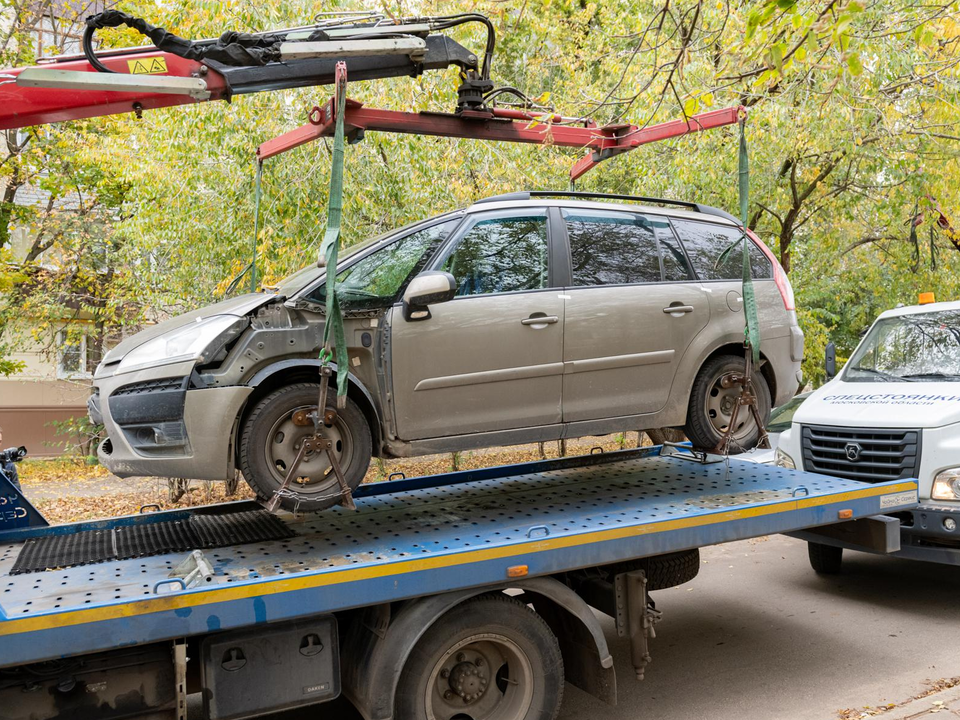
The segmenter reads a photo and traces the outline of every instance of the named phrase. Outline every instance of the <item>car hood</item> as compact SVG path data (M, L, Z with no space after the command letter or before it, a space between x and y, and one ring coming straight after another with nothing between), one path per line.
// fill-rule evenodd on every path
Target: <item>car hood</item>
M960 382L846 382L834 380L814 392L797 410L792 423L857 427L932 428L960 422Z
M240 318L264 305L278 300L279 296L273 294L251 293L233 298L180 315L147 328L120 343L109 351L103 358L104 366L118 362L128 353L137 347L154 338L200 319L218 315L234 315Z

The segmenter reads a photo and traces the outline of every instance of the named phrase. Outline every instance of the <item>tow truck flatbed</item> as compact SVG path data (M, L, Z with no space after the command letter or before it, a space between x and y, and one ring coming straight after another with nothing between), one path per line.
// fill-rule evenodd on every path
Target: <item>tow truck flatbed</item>
M357 494L358 512L336 509L315 515L282 517L294 534L289 539L206 550L214 575L201 586L185 588L168 577L184 556L184 552L15 575L9 574L27 538L185 516L185 510L104 521L13 531L14 540L0 545L0 667L194 636L472 588L496 588L539 576L548 576L741 539L796 530L905 509L916 505L916 481L869 484L734 460L705 464L681 455L658 456L648 448L364 485Z

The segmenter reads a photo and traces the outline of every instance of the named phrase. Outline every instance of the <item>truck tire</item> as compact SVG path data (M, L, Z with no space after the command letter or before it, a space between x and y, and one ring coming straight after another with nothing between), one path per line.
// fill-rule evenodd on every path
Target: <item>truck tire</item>
M681 585L695 578L698 574L700 566L700 557L699 548L656 556L653 556L615 564L604 568L614 574L639 570L643 570L647 579L647 591L664 589Z
M724 376L732 372L743 373L744 359L733 355L720 355L706 362L699 372L692 386L684 432L695 448L711 450L717 446L730 419L733 405L740 387L723 388L720 383ZM729 448L732 455L754 448L759 440L759 430L749 408L745 406L739 410L737 426ZM757 400L760 417L767 423L771 410L771 393L766 381L756 368L752 378L752 384Z
M524 604L500 592L468 600L449 611L433 624L418 641L404 665L396 691L394 717L398 720L463 717L475 720L554 720L559 713L564 687L563 663L558 641L543 619Z
M808 554L810 565L817 574L828 575L834 575L840 573L842 564L843 548L820 544L812 542L808 542Z
M293 414L300 410L311 411L317 408L319 383L299 383L280 388L259 401L243 425L239 446L239 459L243 477L260 499L271 499L281 486L288 470L294 462L301 439L313 433L313 424L296 425ZM348 397L344 408L338 409L334 423L325 427L340 463L347 484L353 489L359 486L369 467L372 453L372 436L366 418L353 400ZM303 459L298 475L281 498L281 506L290 511L318 511L339 503L341 498L338 480L325 453L318 453ZM331 390L327 403L328 409L335 409L336 398Z

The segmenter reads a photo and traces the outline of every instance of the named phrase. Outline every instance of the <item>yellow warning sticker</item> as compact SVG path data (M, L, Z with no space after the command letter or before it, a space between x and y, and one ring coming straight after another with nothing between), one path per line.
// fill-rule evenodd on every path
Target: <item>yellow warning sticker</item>
M168 70L165 58L161 57L147 57L127 61L129 72L131 74L153 74L166 73Z

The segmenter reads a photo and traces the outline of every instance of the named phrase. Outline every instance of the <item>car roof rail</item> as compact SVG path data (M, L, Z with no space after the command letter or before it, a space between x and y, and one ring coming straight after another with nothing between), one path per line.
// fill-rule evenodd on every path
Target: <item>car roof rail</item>
M677 207L726 219L739 225L740 221L734 216L726 211L699 203L654 197L619 194L572 191L521 191L493 196L477 200L475 204L509 201L518 201L541 197L552 197L591 200L589 199L621 200L644 203L653 203Z

